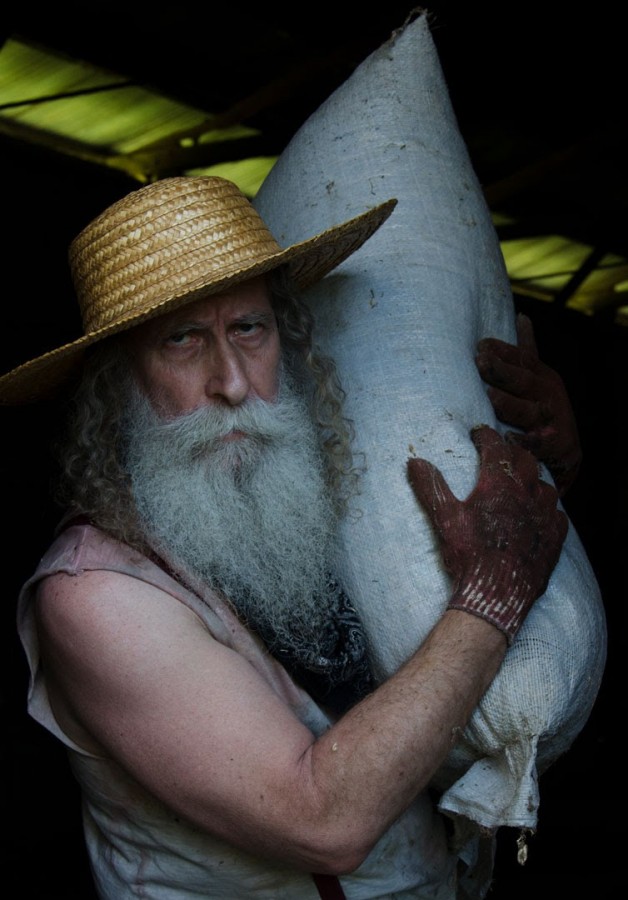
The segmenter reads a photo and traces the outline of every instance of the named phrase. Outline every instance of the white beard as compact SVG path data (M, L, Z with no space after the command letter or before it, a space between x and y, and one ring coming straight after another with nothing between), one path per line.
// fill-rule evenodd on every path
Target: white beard
M328 616L326 583L336 519L325 478L316 430L304 401L284 383L277 403L257 400L237 408L205 407L172 421L160 420L150 405L136 390L130 402L126 467L131 479L132 491L149 543L175 567L192 573L222 594L252 627L274 634L285 645L313 641ZM245 434L225 442L224 435L234 430Z

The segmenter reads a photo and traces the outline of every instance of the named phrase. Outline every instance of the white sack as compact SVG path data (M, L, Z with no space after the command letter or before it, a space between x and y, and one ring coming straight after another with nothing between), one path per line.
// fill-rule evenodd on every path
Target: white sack
M468 430L479 422L499 427L473 362L478 339L488 335L515 342L514 306L496 234L456 122L425 15L396 32L304 123L264 183L254 203L282 245L301 240L394 196L400 200L390 219L359 251L307 295L318 319L317 344L336 359L347 396L346 412L356 425L356 448L365 452L368 466L358 504L364 515L345 521L338 546L338 577L363 617L380 677L393 673L423 639L446 605L450 589L428 521L418 506L406 480L405 463L411 452L438 464L458 498L464 498L476 483L477 457ZM539 772L568 748L588 717L600 684L606 650L605 622L598 586L573 525L546 594L535 606L436 784L444 791L440 808L491 829L503 825L534 828L537 821Z

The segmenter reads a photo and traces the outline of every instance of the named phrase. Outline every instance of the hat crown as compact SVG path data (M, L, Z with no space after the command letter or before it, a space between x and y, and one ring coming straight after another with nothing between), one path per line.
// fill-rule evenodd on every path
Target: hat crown
M240 272L265 263L282 250L248 199L232 182L218 177L181 177L164 179L136 190L115 203L92 221L71 243L69 253L70 266L85 332L113 326L179 296L186 296L211 284L217 289Z

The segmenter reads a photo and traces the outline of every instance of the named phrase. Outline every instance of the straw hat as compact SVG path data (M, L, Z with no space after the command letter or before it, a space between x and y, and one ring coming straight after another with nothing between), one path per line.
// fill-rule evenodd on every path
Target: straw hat
M389 216L397 202L393 199L307 240L282 249L246 197L232 182L216 177L176 177L164 179L134 191L104 210L70 244L69 261L84 328L83 337L23 364L0 378L0 404L19 404L48 398L76 369L85 350L94 343L196 299L223 291L238 283L285 265L300 290L319 280L361 246Z

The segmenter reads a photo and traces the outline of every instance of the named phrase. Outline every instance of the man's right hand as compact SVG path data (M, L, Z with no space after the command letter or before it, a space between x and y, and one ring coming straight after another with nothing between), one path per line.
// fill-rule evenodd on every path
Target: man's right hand
M492 622L512 642L533 603L544 592L559 557L568 529L567 516L557 508L558 494L554 487L540 479L537 460L530 452L514 444L505 442L495 430L484 424L471 430L471 438L480 455L480 470L477 485L465 501L460 501L454 496L438 468L423 458L410 458L407 465L409 481L416 497L430 519L438 539L445 567L453 579L453 592L447 608L463 610Z

